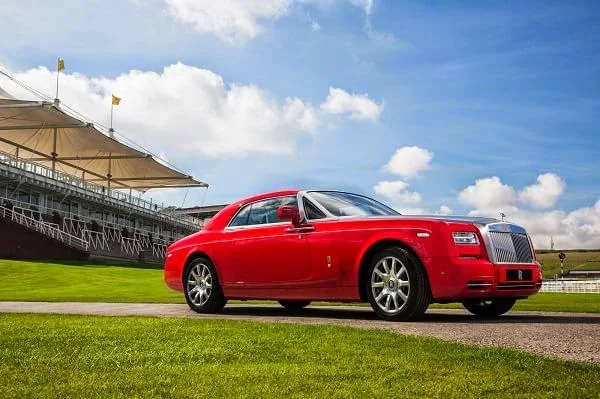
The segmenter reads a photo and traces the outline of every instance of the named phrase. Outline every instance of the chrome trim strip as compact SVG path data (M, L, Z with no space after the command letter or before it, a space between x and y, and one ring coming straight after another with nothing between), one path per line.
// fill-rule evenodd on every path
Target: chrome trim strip
M236 226L228 226L223 230L228 231L234 231L250 229L263 228L277 226L281 225L282 226L289 225L292 223L288 222L275 222L277 223L257 224L252 225Z

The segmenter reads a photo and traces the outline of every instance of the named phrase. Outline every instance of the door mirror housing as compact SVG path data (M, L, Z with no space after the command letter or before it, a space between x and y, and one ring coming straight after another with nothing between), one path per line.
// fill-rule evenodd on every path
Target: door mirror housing
M296 227L300 227L301 223L300 222L300 216L298 207L294 206L285 205L277 208L277 215L280 220L286 221L290 221Z

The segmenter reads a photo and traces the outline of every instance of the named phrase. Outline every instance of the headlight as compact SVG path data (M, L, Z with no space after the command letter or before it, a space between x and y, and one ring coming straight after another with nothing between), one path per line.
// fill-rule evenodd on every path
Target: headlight
M453 232L453 237L455 244L467 244L478 245L479 243L477 236L475 232Z

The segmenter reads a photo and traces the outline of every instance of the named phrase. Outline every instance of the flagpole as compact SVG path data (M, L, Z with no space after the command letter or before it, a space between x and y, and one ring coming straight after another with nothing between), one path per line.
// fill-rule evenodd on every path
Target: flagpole
M59 82L60 68L58 67L58 63L60 59L59 57L57 60L57 71L56 88L56 93L55 100L58 100L59 88Z

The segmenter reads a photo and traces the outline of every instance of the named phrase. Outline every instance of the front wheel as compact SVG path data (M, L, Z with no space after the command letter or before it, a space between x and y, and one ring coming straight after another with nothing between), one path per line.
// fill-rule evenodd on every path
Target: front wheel
M462 303L466 310L479 317L497 317L509 311L514 305L517 299L511 298L504 299L480 300L470 300L462 302Z
M310 304L310 301L297 301L285 300L281 300L279 301L278 301L282 306L288 310L293 312L297 312L304 308Z
M406 250L398 247L389 247L376 254L371 261L366 277L367 295L373 309L383 319L393 321L405 321L421 316L426 310L430 302L431 295L426 274L418 259Z
M197 258L192 260L186 269L183 279L185 299L189 307L196 312L201 313L216 313L222 310L227 301L223 294L215 268L210 260L203 258Z

